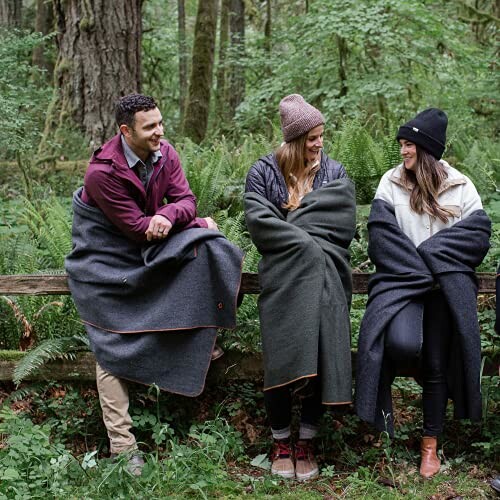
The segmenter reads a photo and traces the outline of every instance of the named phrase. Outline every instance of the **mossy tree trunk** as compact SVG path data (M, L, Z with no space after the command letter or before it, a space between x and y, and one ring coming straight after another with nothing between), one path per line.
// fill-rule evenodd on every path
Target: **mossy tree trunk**
M0 0L0 26L11 28L20 28L22 23L22 0Z
M215 112L219 126L224 124L227 118L226 107L226 87L227 83L226 66L226 57L229 35L229 8L230 0L221 0L219 36L219 44L218 61L216 79Z
M243 100L245 93L245 65L244 61L245 43L245 5L244 0L231 0L230 5L230 33L232 60L229 83L228 101L229 107L229 114L231 118L235 115L236 109Z
M217 16L217 0L199 0L195 26L195 36L193 48L192 65L188 96L183 130L184 134L198 144L205 138L207 128L210 102L216 34Z
M188 85L187 64L186 26L185 0L177 0L178 12L178 40L179 48L178 46L179 54L179 109L180 123L183 123L186 97L186 90Z
M54 31L55 28L54 23L53 7L51 2L47 2L47 0L37 0L36 3L35 31L39 32L45 35ZM47 78L52 78L53 76L54 65L52 60L47 56L47 43L43 43L34 48L32 56L32 63L45 70L46 70Z
M339 60L338 76L340 82L339 97L341 98L346 96L348 92L347 79L347 70L346 70L348 54L348 48L346 39L338 35L336 37ZM343 107L340 108L343 114Z
M97 147L118 131L114 121L114 103L120 96L140 91L141 4L143 0L129 0L125 2L116 2L112 0L53 0L54 12L58 32L57 41L58 55L54 72L54 97L47 116L44 138L40 147L42 154L51 150L50 144L55 142L61 145L63 152L71 149L73 130L83 134L89 141L92 148Z
M266 18L264 30L265 40L265 48L267 52L271 53L272 43L271 39L272 35L272 11L271 0L266 0Z

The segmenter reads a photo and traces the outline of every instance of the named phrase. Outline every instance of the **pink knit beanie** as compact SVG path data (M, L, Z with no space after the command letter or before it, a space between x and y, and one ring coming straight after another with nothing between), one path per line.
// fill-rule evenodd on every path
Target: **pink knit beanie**
M280 103L279 107L281 122L281 127L285 142L289 142L319 125L324 124L325 120L321 112L317 109L305 101L301 95L297 94L292 94L283 98Z

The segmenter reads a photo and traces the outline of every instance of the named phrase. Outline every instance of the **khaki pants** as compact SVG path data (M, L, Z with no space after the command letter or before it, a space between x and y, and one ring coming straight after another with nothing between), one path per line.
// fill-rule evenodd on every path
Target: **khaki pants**
M132 425L132 420L129 413L129 403L128 388L125 381L114 376L105 371L96 362L96 378L100 404L102 409L103 419L110 442L110 453L119 453L138 449L134 435L129 431Z

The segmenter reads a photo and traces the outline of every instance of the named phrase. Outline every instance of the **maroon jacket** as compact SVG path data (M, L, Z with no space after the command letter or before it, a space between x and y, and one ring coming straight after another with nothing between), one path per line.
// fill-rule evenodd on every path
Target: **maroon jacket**
M94 152L85 175L82 202L98 207L127 237L139 242L146 241L146 232L152 216L158 214L166 217L172 224L174 229L193 227L207 227L206 221L196 217L196 198L190 189L175 149L165 140L161 141L160 150L163 156L156 163L146 191L134 169L129 168L122 148L120 133Z

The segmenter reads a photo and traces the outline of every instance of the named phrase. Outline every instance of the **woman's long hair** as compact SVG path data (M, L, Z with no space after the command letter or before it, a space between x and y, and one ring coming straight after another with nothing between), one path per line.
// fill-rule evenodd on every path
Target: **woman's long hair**
M315 175L320 167L320 163L316 162L313 166L307 167L304 157L305 148L308 132L291 141L282 145L276 150L275 154L277 161L285 180L289 195L287 203L283 204L283 208L292 211L296 209L300 204L302 197L306 194L311 191Z
M455 215L453 211L440 206L438 202L438 198L441 186L448 176L444 166L433 156L425 150L416 145L416 149L417 155L415 169L410 170L403 167L401 178L404 186L411 191L410 198L410 206L413 211L419 214L427 213L432 217L437 218L446 223L449 217Z

